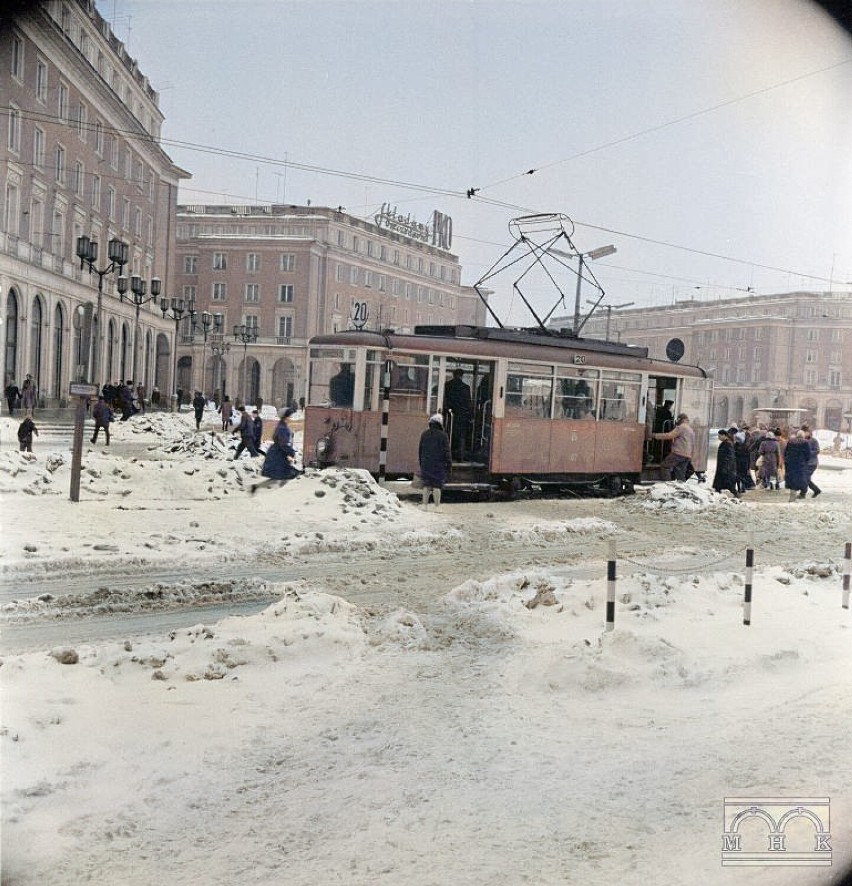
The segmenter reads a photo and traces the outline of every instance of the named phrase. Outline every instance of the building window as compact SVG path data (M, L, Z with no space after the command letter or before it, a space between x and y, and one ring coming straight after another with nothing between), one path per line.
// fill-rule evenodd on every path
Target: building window
M336 269L336 280L339 282L344 282L347 278L347 266L342 264L338 263Z
M137 208L134 211L134 234L137 238L141 238L142 230L142 214L141 209Z
M58 96L57 103L58 115L60 122L64 123L68 121L68 111L69 93L67 85L60 82L57 95Z
M24 71L24 44L22 39L17 36L13 36L12 40L11 65L11 73L14 78L20 81L23 79Z
M97 120L95 126L95 152L99 157L103 157L104 149L104 134L102 121Z
M109 138L109 144L110 164L113 169L117 170L119 161L119 143L117 137L111 135Z
M227 293L227 283L219 282L217 283L213 283L212 292L212 301L225 301Z
M38 169L44 169L45 161L45 132L37 126L34 130L33 151L33 160L34 166Z
M19 197L19 190L17 186L7 182L5 195L4 216L3 220L4 226L4 230L13 236L18 234L19 226L19 209L18 205Z
M101 177L95 174L92 178L91 204L94 209L99 212L101 211Z
M87 129L87 107L82 102L78 105L77 112L77 117L76 126L80 140L84 142L86 141Z
M293 272L295 269L295 254L289 253L283 253L280 258L280 270L283 272ZM338 264L338 273L341 266Z
M374 256L374 245L372 241L368 240L366 244L367 248L367 254L370 258Z
M185 274L197 274L197 263L198 261L197 256L191 255L185 255L183 258L183 269Z
M254 332L256 336L259 334L259 318L255 315L246 315L244 318L244 323L248 330L250 330Z
M804 373L804 381L805 385L810 386L814 386L816 383L816 370L810 369L806 369Z
M8 114L9 125L8 130L8 146L9 150L17 154L20 150L21 130L21 117L20 110L14 106L10 106Z
M85 177L83 164L79 161L75 162L74 183L74 191L77 195L82 196L84 189L84 181Z
M293 317L288 315L289 316L282 316L278 318L278 338L289 340L292 336ZM288 342L283 342L279 341L279 343L286 343Z
M841 370L830 369L829 372L829 386L832 388L841 388Z
M811 342L819 340L819 330L811 328L807 330L807 341Z
M249 272L256 272L260 270L260 254L251 252L246 254L246 270Z
M817 363L817 352L813 350L807 349L805 356L805 363Z
M352 248L353 252L358 253L360 248L360 240L358 236L353 236L353 244Z
M260 285L256 283L247 283L245 286L245 302L252 302L256 303L260 301Z
M48 90L48 71L47 64L39 59L36 69L36 98L40 103L45 104L47 100Z
M196 300L197 288L195 285L184 285L182 288L182 295L185 301L185 302L194 301Z
M66 153L65 148L61 145L57 145L55 157L55 179L58 184L64 184L66 171Z
M279 292L278 301L281 303L292 303L294 300L294 284L279 284Z
M130 201L126 198L122 198L122 215L121 224L124 229L129 229L130 221Z
M223 270L227 269L227 258L226 253L218 252L214 252L213 257L213 270Z

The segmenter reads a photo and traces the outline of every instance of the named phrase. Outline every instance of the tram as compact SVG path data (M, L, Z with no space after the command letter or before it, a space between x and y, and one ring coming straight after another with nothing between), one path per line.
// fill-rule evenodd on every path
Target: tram
M635 483L667 478L660 465L669 444L651 439L658 405L672 400L674 413L688 413L694 430L697 450L692 461L696 472L706 469L713 382L702 369L649 358L645 348L538 330L463 326L422 326L409 333L351 330L314 337L309 344L309 370L304 429L304 460L309 466L354 466L386 479L411 478L418 470L418 442L431 414L443 413L445 430L464 453L453 463L446 489L516 492L527 486L567 487L610 496L631 492ZM448 405L447 384L457 376L470 391L470 411Z

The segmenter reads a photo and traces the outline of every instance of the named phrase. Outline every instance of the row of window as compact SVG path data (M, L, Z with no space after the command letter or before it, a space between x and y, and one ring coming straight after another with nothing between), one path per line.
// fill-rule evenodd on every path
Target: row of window
M756 384L764 381L760 365L751 366L751 378L746 380L746 370L742 367L734 367L726 366L721 371L720 382L726 384L743 384L747 383ZM842 372L838 369L830 369L825 377L825 383L832 388L840 388L842 384ZM803 384L813 387L819 385L819 376L816 369L805 369L803 375Z
M746 349L741 347L737 351L735 357L731 349L725 349L720 353L715 349L711 349L705 354L702 350L697 351L697 358L700 364L705 359L712 361L718 358L727 361L735 359L739 361L745 360ZM819 362L820 351L813 349L805 349L805 363L815 363ZM842 364L842 350L832 350L829 354L829 363L834 364ZM756 346L752 351L752 357L754 361L761 361L763 353L762 348Z
M294 273L296 266L296 255L292 253L281 253L278 257L278 270L287 273ZM262 253L248 252L245 256L245 270L250 273L255 273L261 270ZM212 256L212 270L227 270L229 265L228 253L222 252L214 252ZM183 255L183 273L188 274L198 274L198 255Z
M256 283L245 283L243 293L244 301L248 303L261 303L261 285ZM277 302L285 304L295 302L295 289L294 284L278 284ZM225 302L228 297L228 285L224 282L213 282L211 290L211 300L217 302ZM197 301L198 286L194 285L183 285L182 294L185 300L191 299Z
M380 261L389 262L398 267L404 267L408 270L423 274L442 281L456 282L457 269L424 258L420 256L416 258L411 254L406 254L403 263L401 250L382 243L376 243L368 238L363 238L358 235L352 235L351 251L357 254L362 254ZM348 234L343 230L338 230L337 235L338 246L348 248Z

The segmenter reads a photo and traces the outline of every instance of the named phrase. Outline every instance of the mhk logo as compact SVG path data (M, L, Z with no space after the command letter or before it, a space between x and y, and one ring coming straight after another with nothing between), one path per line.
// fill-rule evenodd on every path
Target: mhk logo
M767 865L812 866L831 866L830 823L829 798L724 798L724 831L722 837L722 865L756 866Z

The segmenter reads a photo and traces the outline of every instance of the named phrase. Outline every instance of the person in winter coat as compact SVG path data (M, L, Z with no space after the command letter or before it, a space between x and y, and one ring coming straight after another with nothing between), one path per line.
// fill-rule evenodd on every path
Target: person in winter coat
M261 474L266 479L251 486L249 493L253 494L262 486L277 482L281 485L300 474L294 465L295 451L292 444L293 440L293 434L287 420L297 410L293 407L288 407L282 414L273 436L273 441L267 450Z
M26 416L32 416L36 400L36 388L29 376L24 382L21 391L21 404Z
M99 395L97 402L92 411L95 424L94 432L90 442L96 444L99 432L103 427L105 434L105 446L110 446L110 433L109 426L113 419L113 412L103 395Z
M254 444L254 425L244 405L237 407L240 414L240 421L235 431L240 436L240 442L235 453L234 460L238 460L243 451L247 449L251 457L257 457L258 453Z
M429 503L430 494L437 509L440 505L442 489L449 474L452 462L449 438L443 428L443 417L439 414L435 414L429 420L428 428L422 434L419 443L419 457L420 475L423 483L422 502L424 506Z
M736 431L734 438L734 448L736 463L737 483L738 491L743 492L747 490L753 489L755 485L750 472L750 462L749 445L747 429Z
M819 464L818 456L820 451L820 446L818 440L814 437L810 428L808 425L803 425L802 429L809 448L807 486L812 492L814 498L821 493L821 489L813 482L812 477Z
M32 452L32 442L33 434L38 435L38 431L33 420L30 416L26 416L20 425L17 432L20 451Z
M192 402L197 430L200 430L200 426L206 404L205 398L200 391L196 391Z
M230 425L233 412L233 407L229 397L225 396L220 408L222 423L222 430L223 432L227 431Z
M670 472L670 480L685 481L691 473L690 468L695 446L695 433L689 423L689 417L684 412L677 416L675 428L671 432L651 434L653 438L659 440L672 440L671 452L662 460L661 466Z
M778 444L773 431L767 431L758 448L758 459L762 459L758 472L759 481L765 489L775 488L779 489L778 476L780 453Z
M806 496L809 474L808 463L810 452L804 432L800 430L788 441L785 453L785 487L790 490L790 501Z
M4 393L7 401L8 411L10 416L14 415L15 408L19 405L19 401L21 396L21 392L13 379L10 380L5 389Z
M255 448L259 455L261 453L261 448L263 429L263 422L257 409L253 409L251 418L253 429L253 439Z
M718 492L729 490L735 497L739 497L737 482L737 467L733 439L737 431L736 427L731 429L718 431L719 441L719 446L717 454L717 466L712 485L713 489Z

